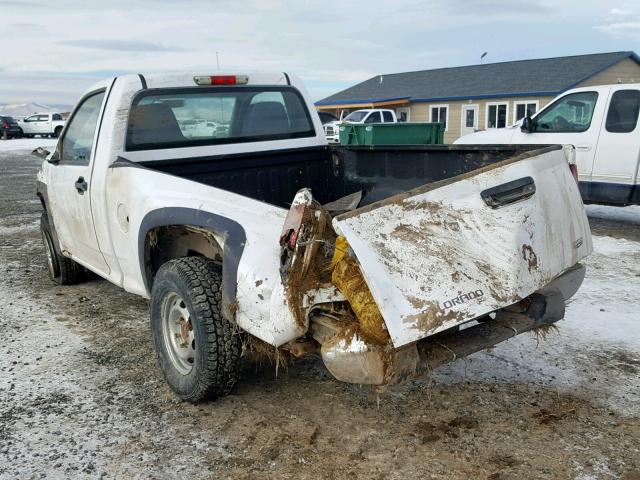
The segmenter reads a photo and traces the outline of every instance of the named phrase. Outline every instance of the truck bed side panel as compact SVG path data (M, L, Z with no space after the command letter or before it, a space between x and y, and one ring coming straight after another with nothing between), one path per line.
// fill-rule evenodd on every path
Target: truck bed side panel
M302 188L311 188L315 199L322 203L326 203L346 195L359 191L363 192L362 206L413 188L469 172L514 156L533 147L529 146L486 147L468 146L410 146L333 148L319 147L177 159L157 159L138 162L142 166L225 190L288 209L297 191Z

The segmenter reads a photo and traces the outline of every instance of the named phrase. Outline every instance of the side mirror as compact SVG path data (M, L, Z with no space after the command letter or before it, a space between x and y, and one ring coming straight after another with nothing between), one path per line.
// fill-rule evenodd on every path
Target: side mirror
M58 149L56 149L47 160L47 162L52 163L50 164L56 165L59 163L60 159L60 155Z
M528 114L527 116L523 118L521 126L521 131L524 133L532 133L535 131L536 123Z

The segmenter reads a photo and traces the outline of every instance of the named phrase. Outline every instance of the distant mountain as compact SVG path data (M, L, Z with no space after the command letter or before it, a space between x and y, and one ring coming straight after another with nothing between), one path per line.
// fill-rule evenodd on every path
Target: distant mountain
M22 118L36 113L63 112L68 112L71 108L70 106L60 105L50 106L38 103L32 102L30 103L12 104L0 105L0 115L5 115L17 118Z

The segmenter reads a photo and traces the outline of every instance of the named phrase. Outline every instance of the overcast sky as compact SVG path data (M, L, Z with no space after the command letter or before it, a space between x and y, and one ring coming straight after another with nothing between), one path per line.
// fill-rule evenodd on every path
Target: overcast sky
M315 101L376 74L474 64L486 50L485 63L512 60L623 50L640 51L640 2L571 0L451 0L337 1L235 0L206 1L184 0L109 0L103 7L86 0L27 1L13 0L0 9L0 31L2 35L2 53L0 57L0 104L37 101L48 104L73 104L85 88L98 79L122 73L184 70L200 74L215 71L217 50L222 69L241 72L253 70L290 71L302 76Z

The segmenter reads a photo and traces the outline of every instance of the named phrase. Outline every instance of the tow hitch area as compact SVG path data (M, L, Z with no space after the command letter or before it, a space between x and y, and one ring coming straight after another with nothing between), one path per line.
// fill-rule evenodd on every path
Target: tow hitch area
M460 322L451 327L408 344L395 347L387 327L388 323L370 289L368 280L363 272L360 261L345 236L339 235L332 226L332 219L327 209L314 200L310 191L305 189L298 192L286 219L280 239L281 255L281 274L290 307L300 323L309 327L303 354L319 351L328 370L339 380L354 383L376 385L390 385L421 374L440 365L492 346L521 333L550 325L563 318L565 301L574 294L584 278L584 267L578 264L550 282L542 289L521 299L515 298L511 304ZM479 301L485 294L483 287L459 292L457 296L444 299L435 311ZM300 356L299 341L283 347ZM314 342L317 348L309 348Z

